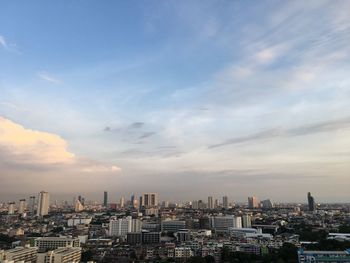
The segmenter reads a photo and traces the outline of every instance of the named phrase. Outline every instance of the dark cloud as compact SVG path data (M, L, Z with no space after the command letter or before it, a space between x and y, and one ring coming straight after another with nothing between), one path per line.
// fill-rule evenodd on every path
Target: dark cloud
M104 128L104 131L111 131L111 127L107 126Z
M240 137L232 138L221 143L215 144L208 146L209 149L235 144L248 143L278 137L290 137L308 135L318 133L333 131L348 128L350 127L350 117L340 119L327 121L311 124L300 126L295 128L287 129L275 128L264 131L250 135Z
M147 132L143 133L140 137L139 135L138 139L144 139L152 136L156 134L156 132Z
M143 122L135 122L131 124L128 126L128 128L133 129L137 129L141 128L146 124Z

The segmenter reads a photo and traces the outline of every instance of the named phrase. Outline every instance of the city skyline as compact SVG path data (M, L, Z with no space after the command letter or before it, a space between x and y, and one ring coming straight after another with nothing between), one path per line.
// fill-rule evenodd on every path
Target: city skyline
M350 31L349 1L267 1L251 3L234 1L193 1L189 3L156 1L140 2L136 1L99 3L62 1L53 3L38 0L33 2L2 1L0 7L0 200L13 200L26 199L44 189L52 196L72 197L79 194L101 201L103 191L108 191L108 199L114 200L132 193L158 193L162 200L193 200L197 197L207 201L208 195L221 200L223 196L245 203L247 196L257 196L261 201L270 199L276 202L305 202L306 193L311 192L318 202L349 202L350 142Z

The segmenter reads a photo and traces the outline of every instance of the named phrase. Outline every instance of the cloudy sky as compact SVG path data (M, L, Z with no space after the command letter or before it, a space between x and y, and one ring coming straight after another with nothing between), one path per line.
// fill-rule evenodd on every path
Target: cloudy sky
M57 196L82 194L90 198L102 198L102 190L108 190L112 200L136 192L152 191L159 192L162 200L204 199L209 195L219 197L225 194L238 202L253 194L278 201L306 201L306 192L311 191L318 201L350 201L350 1L201 1L4 1L0 2L0 198L3 200L14 194L36 193L44 189Z

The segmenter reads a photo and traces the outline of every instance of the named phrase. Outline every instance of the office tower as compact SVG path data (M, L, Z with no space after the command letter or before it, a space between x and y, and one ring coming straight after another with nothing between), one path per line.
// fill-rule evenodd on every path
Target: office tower
M228 197L227 196L223 196L223 208L228 209L229 205L228 207Z
M238 216L236 217L235 218L235 228L242 228L242 217Z
M34 215L35 211L35 196L30 196L29 203L29 211L30 215Z
M228 215L224 216L211 216L210 219L210 224L211 228L215 230L217 232L225 232L229 230L229 228L231 228L235 227L235 217L232 215Z
M120 199L120 208L124 208L125 204L125 199L123 195Z
M20 199L19 202L19 207L18 212L19 214L23 214L25 212L26 206L26 200L24 199Z
M141 203L143 207L148 207L157 206L158 204L158 194L156 193L144 193L142 197L142 201Z
M242 224L243 228L251 228L252 224L251 223L251 219L250 215L243 215L242 218Z
M259 206L259 199L258 201L257 197L253 196L252 197L248 197L248 208L258 208Z
M308 192L307 197L308 203L308 207L309 211L314 211L315 209L315 202L314 197L310 194L312 193Z
M213 209L214 207L213 201L213 197L211 196L209 196L208 199L208 209Z
M199 208L198 201L194 200L195 201L192 201L191 205L192 209L198 209Z
M12 214L10 215L14 214L15 210L15 203L14 202L10 202L8 205L8 214Z
M174 233L180 230L181 229L185 229L186 227L186 221L182 220L165 220L161 222L161 228L162 232L170 232Z
M215 199L214 205L214 209L215 208L219 207L219 203L218 199Z
M262 208L266 209L270 209L274 207L274 206L271 200L269 199L261 201Z
M49 209L49 193L44 191L41 191L39 194L38 202L37 215L40 216L48 215Z
M106 191L104 191L104 195L103 204L104 207L107 207L108 203L108 192Z
M130 206L133 208L135 208L134 201L135 203L135 196L136 195L132 194L130 200Z
M79 197L76 201L75 199L75 210L74 208L75 212L80 212L84 210L84 206L83 205L79 199Z

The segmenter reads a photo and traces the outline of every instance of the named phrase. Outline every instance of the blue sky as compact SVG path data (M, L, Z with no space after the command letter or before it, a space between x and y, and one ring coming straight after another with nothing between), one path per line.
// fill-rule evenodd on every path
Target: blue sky
M234 200L243 200L251 194L280 201L303 201L306 192L311 191L321 201L346 201L350 197L348 191L350 131L350 77L350 30L349 1L338 1L174 1L25 1L0 1L0 148L3 188L36 192L45 189L58 194L74 192L73 184L80 184L82 193L93 195L106 189L115 193L115 197L133 192L158 191L164 199L201 198L224 193ZM18 179L23 179L24 185L18 185Z

